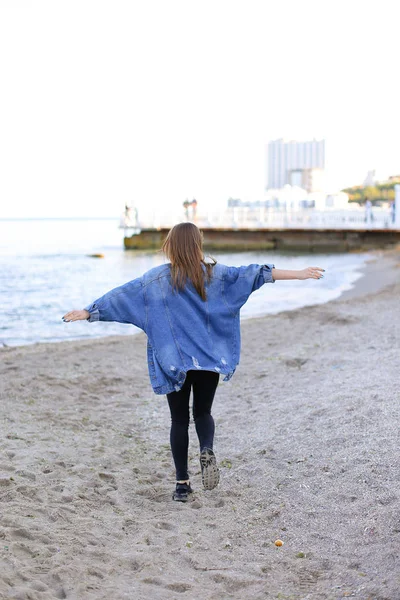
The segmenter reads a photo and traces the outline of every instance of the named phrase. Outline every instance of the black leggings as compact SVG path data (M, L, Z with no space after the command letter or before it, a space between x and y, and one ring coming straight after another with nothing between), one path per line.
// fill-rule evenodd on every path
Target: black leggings
M212 404L219 380L219 374L211 371L191 370L187 372L186 379L180 391L167 394L171 415L170 443L176 470L176 477L177 481L189 479L188 473L189 415L189 399L191 390L193 387L193 416L198 437L201 451L205 448L213 448L215 426L211 411Z

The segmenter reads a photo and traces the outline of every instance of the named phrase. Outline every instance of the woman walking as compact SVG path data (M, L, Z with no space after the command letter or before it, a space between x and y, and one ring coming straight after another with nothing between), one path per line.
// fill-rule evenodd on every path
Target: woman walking
M63 320L69 322L81 320L96 321L113 321L133 324L143 330L148 336L147 355L149 374L154 393L167 395L171 416L170 443L176 471L176 486L172 499L183 502L188 500L192 491L188 470L189 397L193 392L193 416L200 447L200 464L204 489L214 489L219 483L219 472L213 448L215 426L211 410L220 375L229 380L234 373L240 359L240 310L251 294L265 283L293 279L321 279L323 268L311 267L301 270L278 270L271 264L230 267L205 259L202 246L202 234L193 223L181 223L171 229L162 248L170 263L151 269L139 278L109 292L82 310L74 310L64 315Z

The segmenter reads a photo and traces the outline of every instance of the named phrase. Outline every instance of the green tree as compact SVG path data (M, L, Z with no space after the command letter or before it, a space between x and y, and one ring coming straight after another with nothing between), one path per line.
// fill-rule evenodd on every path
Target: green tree
M355 186L341 190L349 195L349 202L356 202L361 204L365 203L367 199L371 200L372 204L377 205L382 202L389 202L394 200L395 194L394 187L397 182L395 181L391 182L379 183L373 186Z

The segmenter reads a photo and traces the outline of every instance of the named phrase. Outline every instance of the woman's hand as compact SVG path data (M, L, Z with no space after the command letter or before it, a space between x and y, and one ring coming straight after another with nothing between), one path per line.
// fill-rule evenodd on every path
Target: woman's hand
M86 320L90 317L90 313L86 310L74 310L65 314L61 319L65 322L71 322L81 320Z
M322 275L323 271L324 273L324 269L317 267L308 267L298 272L298 278L299 280L314 279L319 279L325 276Z

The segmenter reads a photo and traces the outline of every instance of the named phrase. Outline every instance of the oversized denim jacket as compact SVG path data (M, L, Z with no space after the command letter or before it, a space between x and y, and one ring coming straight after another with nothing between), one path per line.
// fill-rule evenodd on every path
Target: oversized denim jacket
M196 369L212 371L225 375L224 380L230 380L240 359L240 310L251 294L265 283L273 282L271 264L230 267L217 263L213 268L213 274L210 282L206 284L207 299L203 301L190 282L183 291L172 290L169 263L152 269L140 277L112 290L85 308L90 314L89 321L113 321L132 324L143 330L148 336L147 354L149 375L155 394L165 394L180 390L185 380L187 371Z

